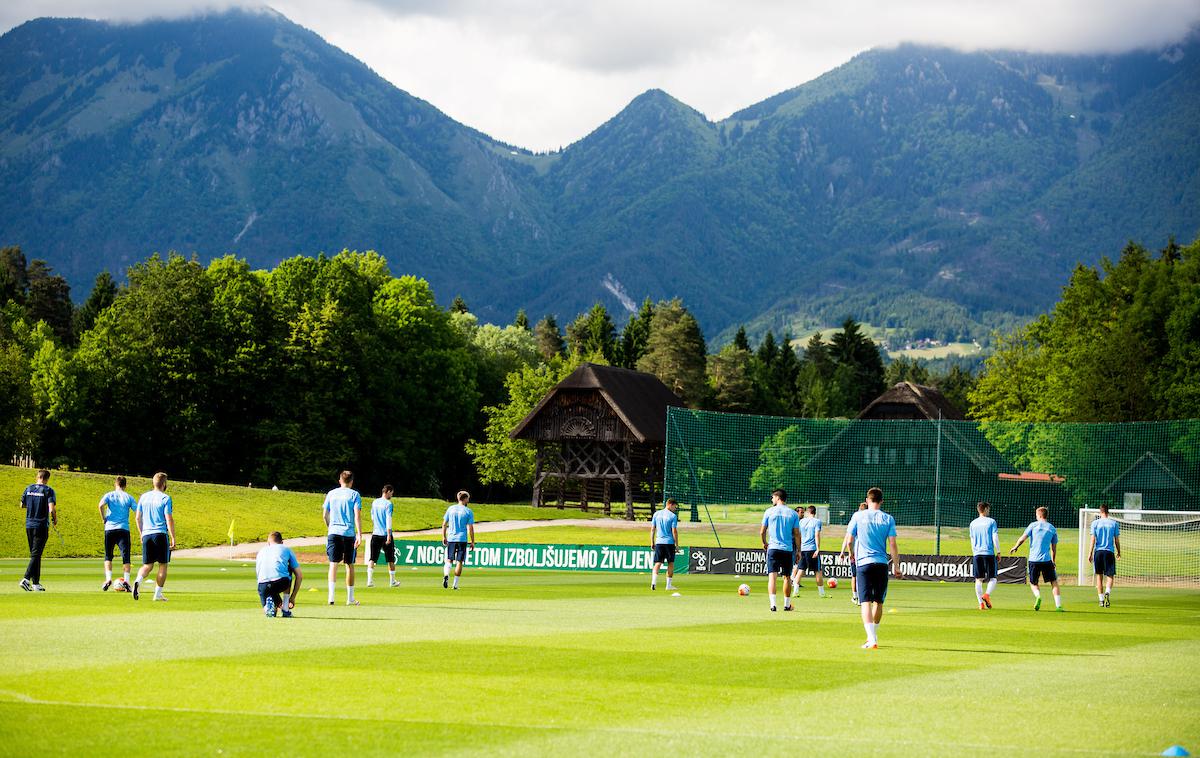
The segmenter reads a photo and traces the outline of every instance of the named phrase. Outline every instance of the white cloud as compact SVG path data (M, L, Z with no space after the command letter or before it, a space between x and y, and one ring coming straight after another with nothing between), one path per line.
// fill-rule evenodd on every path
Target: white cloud
M464 0L275 0L272 7L364 61L396 85L427 100L459 120L503 140L535 149L553 149L582 137L647 88L660 87L715 119L822 74L864 49L910 41L967 49L1013 48L1055 52L1114 52L1168 44L1200 22L1200 4L1194 0L1021 0L864 0L838 3L821 0L760 0L735 4L724 0ZM243 4L230 0L8 0L0 10L0 29L43 15L135 20L151 16L181 16Z

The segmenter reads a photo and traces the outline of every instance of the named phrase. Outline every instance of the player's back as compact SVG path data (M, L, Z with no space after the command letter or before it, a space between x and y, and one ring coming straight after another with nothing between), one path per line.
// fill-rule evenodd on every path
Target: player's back
M358 492L348 487L338 487L328 492L324 504L324 508L329 514L329 534L354 535L357 522L355 512L361 509L361 497Z
M277 543L271 543L260 550L256 558L256 574L259 582L267 582L289 577L292 569L298 566L298 561L293 551L285 545Z
M815 550L817 535L821 532L823 524L819 518L812 516L807 516L799 521L799 527L801 536L802 550Z
M136 506L136 501L126 492L119 490L113 490L102 497L106 507L105 524L105 530L121 529L128 530L130 513Z
M1034 521L1027 528L1026 533L1030 543L1029 562L1047 562L1052 561L1051 545L1057 544L1058 540L1056 528L1047 521Z
M164 492L157 490L150 490L140 496L137 505L137 511L142 514L141 533L143 537L150 534L163 533L167 531L166 515L173 513L173 505L171 497Z
M793 531L799 527L799 516L790 508L783 504L778 504L769 508L764 512L763 525L767 526L768 541L768 549L781 550L795 550Z
M388 529L391 523L393 512L392 500L384 498L378 498L372 503L371 510L373 533L377 535L386 535Z
M1115 538L1119 536L1119 527L1116 521L1109 517L1103 517L1093 521L1090 530L1091 534L1095 537L1095 550L1101 550L1114 551L1115 547Z
M881 510L868 509L857 512L851 520L848 530L855 538L854 547L856 564L875 563L886 563L888 559L888 538L896 536L895 520L891 515Z
M26 528L33 528L47 524L49 520L49 503L56 500L55 492L48 484L36 483L28 486L22 494L21 505L26 511Z
M668 509L657 510L652 518L655 529L655 540L656 544L674 544L674 538L672 530L676 528L678 520L677 515Z
M473 511L468 507L460 503L455 503L448 508L444 516L444 522L447 526L447 542L465 542L468 538L467 526L474 523Z
M995 538L998 533L996 521L992 517L982 515L972 521L969 527L969 531L974 555L993 555L995 551Z

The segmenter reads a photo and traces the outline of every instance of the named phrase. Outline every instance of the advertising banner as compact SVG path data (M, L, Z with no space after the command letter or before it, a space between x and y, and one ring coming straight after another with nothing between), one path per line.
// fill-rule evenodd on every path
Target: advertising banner
M602 545L560 545L509 543L477 543L476 549L468 554L466 563L467 567L628 572L650 572L653 565L653 551L648 547ZM395 540L397 564L403 566L443 566L446 549L440 542ZM679 547L675 561L675 572L686 573L688 566L688 550Z
M689 552L689 574L766 575L766 555L763 549L691 548ZM950 581L957 582L972 581L972 558L967 556L900 555L901 569L905 579L923 581ZM1024 583L1026 574L1026 558L998 557L998 582L1015 584ZM822 553L820 559L825 576L849 580L853 570L850 561L840 559L834 553Z

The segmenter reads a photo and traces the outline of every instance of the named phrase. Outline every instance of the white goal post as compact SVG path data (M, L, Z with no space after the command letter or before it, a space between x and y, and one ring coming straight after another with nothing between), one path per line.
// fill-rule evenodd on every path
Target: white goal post
M1200 511L1143 510L1139 509L1109 509L1109 516L1119 523L1122 558L1117 563L1117 577L1119 581L1131 581L1136 584L1182 587L1200 589ZM1080 508L1078 527L1078 585L1089 585L1095 579L1088 553L1091 523L1101 516L1098 508Z

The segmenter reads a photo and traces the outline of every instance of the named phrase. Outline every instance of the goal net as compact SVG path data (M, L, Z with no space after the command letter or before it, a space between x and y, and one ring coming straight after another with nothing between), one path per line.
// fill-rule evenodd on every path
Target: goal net
M1117 562L1117 578L1122 582L1131 581L1137 584L1200 588L1200 511L1173 511L1130 509L1111 509L1108 515L1118 523L1121 557ZM1083 586L1095 580L1088 552L1091 524L1101 516L1098 509L1085 507L1079 510L1078 545L1078 583Z

